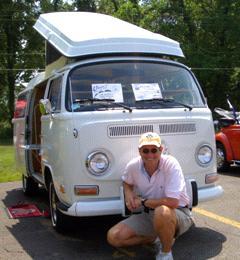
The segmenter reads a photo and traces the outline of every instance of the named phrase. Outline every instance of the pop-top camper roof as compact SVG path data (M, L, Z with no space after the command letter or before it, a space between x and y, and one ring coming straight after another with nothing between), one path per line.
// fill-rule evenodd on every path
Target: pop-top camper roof
M113 53L151 53L175 56L184 57L183 53L178 42L164 36L149 31L124 21L104 14L84 12L58 12L54 13L41 14L34 27L43 37L65 57L78 57L92 54Z

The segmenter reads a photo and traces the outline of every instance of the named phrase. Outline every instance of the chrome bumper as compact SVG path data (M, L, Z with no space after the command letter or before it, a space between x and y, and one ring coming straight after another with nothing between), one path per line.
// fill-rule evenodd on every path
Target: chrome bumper
M122 189L121 188L119 198L104 199L98 200L91 200L81 201L73 203L70 207L60 207L59 210L66 215L79 217L92 216L115 215L125 215L125 206ZM198 189L198 202L202 202L212 200L217 198L221 196L224 192L222 187L220 185L216 186L210 186Z
M210 186L198 189L198 198L199 202L202 202L212 200L217 198L223 195L224 191L222 187L223 186L218 185L216 186Z
M86 216L94 216L111 215L115 215L122 214L124 205L123 201L119 198L119 199L104 200L92 201L82 201L73 203L66 211L59 209L65 214L71 216L83 217Z

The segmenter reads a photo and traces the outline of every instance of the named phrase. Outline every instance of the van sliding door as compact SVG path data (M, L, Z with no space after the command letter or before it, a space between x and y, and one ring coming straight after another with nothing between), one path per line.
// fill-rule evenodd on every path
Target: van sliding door
M41 142L41 115L39 107L39 102L44 96L46 85L42 85L35 87L31 94L30 99L30 101L28 109L28 117L26 121L26 135L25 133L26 139L26 161L28 162L27 167L29 173L32 174L37 173L41 174L41 158L40 154Z

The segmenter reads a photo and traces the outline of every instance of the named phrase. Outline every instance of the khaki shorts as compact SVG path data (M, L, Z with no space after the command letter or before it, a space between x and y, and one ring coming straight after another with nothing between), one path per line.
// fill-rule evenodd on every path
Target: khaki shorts
M135 231L137 235L149 236L156 235L156 233L153 226L153 222L154 210L150 210L148 214L144 212L139 214L136 214L132 215L126 219L125 219L121 222L125 224L128 226L133 230ZM176 231L175 237L179 236L185 232L191 227L193 223L193 219L191 213L191 211L187 208L179 208L175 210L178 224L177 229L177 233Z

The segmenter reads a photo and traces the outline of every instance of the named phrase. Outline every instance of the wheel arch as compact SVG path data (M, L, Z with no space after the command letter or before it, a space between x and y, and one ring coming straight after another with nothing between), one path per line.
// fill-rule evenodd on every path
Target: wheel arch
M50 166L46 165L45 164L44 171L44 180L45 188L48 192L49 191L49 187L50 183L53 179L52 171Z
M221 133L216 134L216 143L222 144L224 147L226 154L227 161L232 161L233 159L233 154L231 146L228 139L226 135L220 132Z

